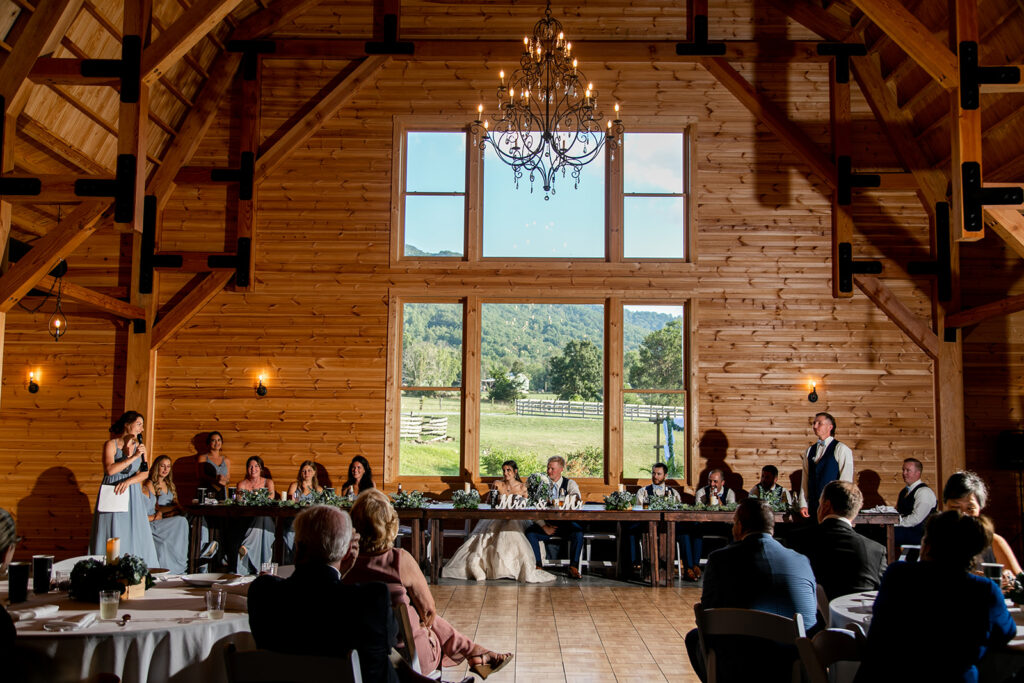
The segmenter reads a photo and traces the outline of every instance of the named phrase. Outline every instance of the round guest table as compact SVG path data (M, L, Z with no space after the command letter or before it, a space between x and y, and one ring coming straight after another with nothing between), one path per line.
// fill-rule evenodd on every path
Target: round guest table
M869 591L837 597L829 603L830 621L830 628L848 629L853 622L860 626L861 630L866 634L869 628L874 602L878 591Z
M43 629L46 623L98 611L98 605L71 600L67 594L54 592L37 596L30 593L28 601L8 606L10 611L55 604L59 606L58 613L35 619L16 622L18 644L40 652L53 659L62 670L82 681L91 680L99 673L117 674L123 683L157 683L195 681L227 681L223 650L231 643L243 650L256 647L249 630L248 613L227 611L221 620L210 620L205 616L204 589L187 587L178 579L157 584L140 599L120 601L118 617L128 614L132 617L123 628L112 621L97 621L80 631L50 632ZM7 585L3 582L0 588L6 603Z

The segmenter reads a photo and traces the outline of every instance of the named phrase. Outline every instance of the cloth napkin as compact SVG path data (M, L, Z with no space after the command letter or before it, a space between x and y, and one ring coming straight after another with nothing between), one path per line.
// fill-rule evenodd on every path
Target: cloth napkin
M42 605L37 607L17 610L8 610L13 621L25 621L33 619L47 617L57 613L60 608L56 605Z
M883 505L879 505L869 509L864 509L860 511L863 513L898 513L898 511L895 507Z
M78 630L83 629L93 624L97 618L96 612L88 612L84 614L60 620L53 620L46 622L54 627L59 627L68 628L72 630Z

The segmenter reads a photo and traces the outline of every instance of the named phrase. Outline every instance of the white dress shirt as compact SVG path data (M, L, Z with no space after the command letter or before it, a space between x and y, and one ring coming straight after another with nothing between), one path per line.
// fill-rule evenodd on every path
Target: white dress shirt
M665 484L654 485L654 496L670 497L676 501L680 501L681 499L679 492ZM637 502L642 505L646 501L648 501L648 495L646 487L641 487L637 493Z
M735 494L733 490L724 486L724 500L721 492L719 495L719 505L736 503ZM700 504L711 505L710 501L705 499L705 493L706 487L702 487L695 493L695 504Z
M834 438L830 436L823 441L817 442L817 447L812 458L801 457L803 473L798 503L798 507L807 509L807 486L810 467L820 459ZM842 442L838 442L834 454L838 464L839 472L838 480L853 482L853 457L852 450Z
M929 487L925 486L923 490L916 492L914 499L914 506L910 515L905 516L901 516L897 525L901 527L912 527L916 526L926 519L931 512L935 509L937 502L936 494ZM924 486L923 481L919 480L904 488L910 492L920 486Z

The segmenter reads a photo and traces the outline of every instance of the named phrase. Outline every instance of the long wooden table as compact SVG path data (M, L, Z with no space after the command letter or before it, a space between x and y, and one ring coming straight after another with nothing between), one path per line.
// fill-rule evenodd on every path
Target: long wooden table
M294 518L304 507L276 506L247 506L232 504L204 505L192 504L183 506L184 510L189 514L191 521L191 530L188 567L190 572L195 572L200 549L201 529L202 520L206 517L231 518L246 517L273 517L275 521L275 540L273 548L273 562L281 563L284 556L284 537L287 519ZM423 545L423 530L422 526L423 509L398 509L397 513L401 521L411 526L411 552L418 560L422 559Z
M650 557L658 558L658 526L661 520L661 512L636 508L623 511L605 509L603 505L587 504L577 510L568 510L556 508L538 509L534 508L512 509L496 509L484 504L477 509L454 509L450 503L440 503L424 509L425 518L429 524L431 534L434 541L431 545L431 564L430 581L437 584L442 560L442 544L441 525L444 520L481 520L486 519L515 520L535 520L542 519L550 523L567 521L588 522L646 522L648 526ZM660 581L660 571L657 561L651 561L651 582L655 587ZM616 573L621 576L621 565Z

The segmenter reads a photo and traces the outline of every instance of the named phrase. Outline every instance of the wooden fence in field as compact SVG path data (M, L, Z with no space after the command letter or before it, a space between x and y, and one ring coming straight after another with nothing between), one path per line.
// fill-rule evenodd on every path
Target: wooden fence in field
M524 416L563 417L590 419L602 419L604 412L604 404L600 402L592 402L528 399L517 399L516 404L516 414ZM667 406L643 404L623 404L624 419L635 421L647 421L653 418L667 418L684 417L684 408L680 406Z
M401 415L400 430L400 439L412 439L429 441L442 439L447 436L448 422L448 417L436 417L427 415L403 414Z

